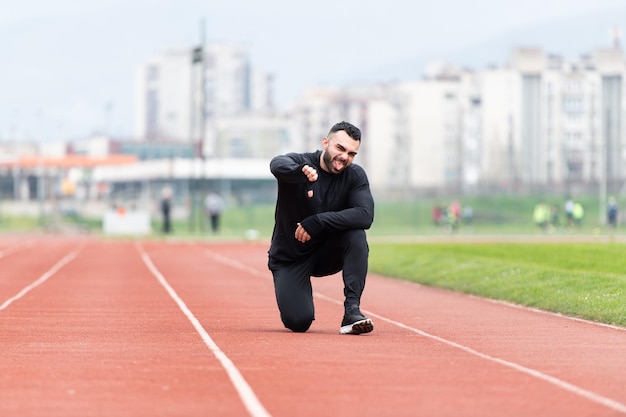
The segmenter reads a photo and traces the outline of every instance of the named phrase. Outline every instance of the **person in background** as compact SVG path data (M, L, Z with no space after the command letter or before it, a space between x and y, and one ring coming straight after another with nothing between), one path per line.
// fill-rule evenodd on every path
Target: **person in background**
M172 232L171 219L171 209L172 189L168 186L163 188L161 198L160 204L160 208L162 215L163 222L162 227L162 231L164 234L168 234Z
M539 202L535 207L533 211L533 220L535 224L542 232L546 233L549 223L549 210L547 206L544 202Z
M224 201L222 197L218 194L214 192L210 192L205 199L204 205L206 216L209 218L212 232L217 233L220 227L220 220L222 213L224 209Z
M557 204L552 204L550 208L550 223L552 230L557 230L560 226L559 210Z
M572 199L568 198L565 203L564 205L564 209L566 217L566 225L571 227L574 223L573 213L574 207L574 203Z
M608 224L612 229L616 229L617 228L618 218L618 207L617 202L614 196L610 196L607 208L607 218Z
M468 226L472 223L473 217L473 209L470 204L465 204L463 207L462 212L462 216L464 225Z
M322 149L309 153L291 153L274 157L270 163L270 170L277 180L278 186L274 228L268 253L268 266L273 275L276 299L281 319L285 327L295 332L307 332L315 318L311 278L331 275L341 271L344 285L344 316L339 330L341 334L361 334L370 332L374 329L373 321L362 314L360 304L366 281L369 250L365 231L372 225L374 217L374 203L366 173L361 167L353 163L361 143L361 132L356 126L344 121L333 125L321 142Z
M450 204L448 208L448 219L450 230L451 232L455 232L459 228L460 224L461 214L461 208L460 204L457 200L453 200Z
M584 216L584 210L583 206L579 202L575 202L573 208L572 215L575 226L579 228L582 224L582 223Z
M440 205L436 203L433 207L432 212L432 218L433 224L437 227L441 226L442 220L442 209Z

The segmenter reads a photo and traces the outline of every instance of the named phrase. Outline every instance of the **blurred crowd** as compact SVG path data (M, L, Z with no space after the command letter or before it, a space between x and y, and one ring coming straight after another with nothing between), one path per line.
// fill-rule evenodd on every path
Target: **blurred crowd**
M542 201L536 204L533 209L532 218L534 225L543 233L552 233L562 230L569 230L573 231L580 230L584 223L585 217L585 209L582 203L571 198L567 198L562 204ZM472 225L474 214L473 208L467 203L461 204L457 199L447 205L436 203L432 209L432 221L434 226L446 232L455 233L463 227ZM610 196L607 200L606 211L606 227L611 231L616 230L620 222L618 202L614 196Z
M461 205L457 200L453 200L448 206L437 204L433 207L432 216L433 224L446 230L451 232L455 232L460 228L461 224L468 226L472 223L473 215L473 209L469 204Z
M560 229L561 227L574 228L578 229L582 226L585 214L584 206L581 203L568 198L563 205L564 219L561 219L561 211L556 203L549 205L544 202L538 203L534 208L532 216L534 223L542 232L547 233ZM619 209L615 197L612 196L608 199L606 217L606 223L609 228L615 230L618 225L618 219Z

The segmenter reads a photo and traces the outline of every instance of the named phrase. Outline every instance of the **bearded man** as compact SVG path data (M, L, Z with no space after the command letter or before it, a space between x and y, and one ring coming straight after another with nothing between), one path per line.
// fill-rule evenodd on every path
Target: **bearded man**
M365 230L372 226L374 215L374 203L366 173L361 167L353 163L361 143L361 130L349 123L344 121L335 124L321 141L322 149L311 153L291 153L274 157L270 164L270 170L277 180L278 190L275 214L275 224L269 250L268 266L273 275L276 299L282 321L285 327L295 332L307 332L315 317L311 278L333 275L341 270L344 286L344 314L340 329L340 334L359 334L372 332L374 326L372 320L361 313L360 304L366 281L369 250Z

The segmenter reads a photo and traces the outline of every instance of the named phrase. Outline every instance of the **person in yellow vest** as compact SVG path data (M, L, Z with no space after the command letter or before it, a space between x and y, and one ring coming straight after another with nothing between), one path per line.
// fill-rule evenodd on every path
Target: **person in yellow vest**
M541 202L536 205L533 212L533 219L536 225L541 231L546 232L549 222L549 209L545 203Z
M575 201L573 208L572 215L574 222L577 227L580 227L582 223L584 216L584 211L583 207L580 203L576 202Z

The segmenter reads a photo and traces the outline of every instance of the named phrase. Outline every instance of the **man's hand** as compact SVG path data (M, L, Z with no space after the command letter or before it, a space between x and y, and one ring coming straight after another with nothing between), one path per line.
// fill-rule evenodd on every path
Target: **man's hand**
M310 182L316 182L318 178L318 174L316 169L315 168L308 165L304 165L302 169L302 171Z
M306 175L309 182L313 182L317 181L318 177L318 174L316 169L308 165L304 165L302 169L302 172ZM313 190L308 188L307 195L310 198L314 197L313 196Z
M300 223L297 223L297 227L295 233L295 238L302 243L305 243L311 239L311 237L308 233L302 226Z

